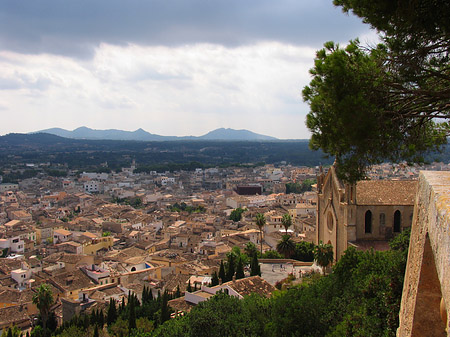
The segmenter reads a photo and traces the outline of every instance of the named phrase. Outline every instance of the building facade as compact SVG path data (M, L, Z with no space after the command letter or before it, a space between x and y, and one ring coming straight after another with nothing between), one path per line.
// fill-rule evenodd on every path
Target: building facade
M318 191L316 235L317 242L330 243L333 247L335 259L339 259L350 244L362 249L367 249L371 247L375 249L384 249L388 247L387 243L394 235L411 226L417 185L417 181L403 180L370 180L360 181L355 184L345 184L338 179L333 165L325 175L322 171L318 177L317 187Z

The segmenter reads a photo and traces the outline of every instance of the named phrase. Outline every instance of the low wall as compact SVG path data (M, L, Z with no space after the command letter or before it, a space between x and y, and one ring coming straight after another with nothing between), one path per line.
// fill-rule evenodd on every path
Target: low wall
M421 171L420 175L414 211L410 243L399 318L400 324L396 334L400 337L419 336L428 336L441 337L450 336L449 322L450 304L450 172Z
M313 262L305 262L292 259L259 259L257 260L261 263L266 263L271 264L269 263L276 264L291 263L295 266L312 266L313 264Z

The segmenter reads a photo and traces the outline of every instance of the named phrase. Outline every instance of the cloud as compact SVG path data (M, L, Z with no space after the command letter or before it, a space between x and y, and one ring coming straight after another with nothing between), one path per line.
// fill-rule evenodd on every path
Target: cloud
M372 40L375 36L357 18L345 15L328 0L228 0L145 0L86 0L68 1L50 0L28 1L0 0L0 97L2 116L8 116L0 126L0 134L12 132L28 132L53 127L72 129L83 125L99 129L115 128L127 130L142 128L150 132L165 135L201 135L219 127L242 128L281 138L309 138L309 133L303 123L309 107L302 102L301 90L310 80L308 71L313 65L315 50L321 48L324 42L331 40L342 43L359 36Z
M308 70L313 64L314 48L301 47L275 42L266 42L248 46L232 47L210 44L187 45L175 47L127 45L123 47L105 44L101 45L90 60L80 61L56 55L28 55L0 52L0 72L8 79L16 79L9 84L9 90L0 90L0 101L8 103L8 112L24 118L13 118L0 125L0 133L32 131L56 126L71 129L84 125L98 129L115 128L134 130L141 127L150 132L165 135L201 135L217 127L245 128L257 132L283 138L304 138L309 137L304 127L304 119L307 108L302 102L300 94L301 87L309 81ZM49 81L44 90L36 90L39 81Z
M346 41L359 35L368 30L357 18L345 15L338 8L334 8L328 0L277 0L227 0L174 0L170 1L152 0L98 0L94 1L82 0L68 2L55 0L27 1L4 0L0 4L0 49L33 54L48 53L85 58L93 58L96 48L102 43L125 46L129 44L152 46L162 45L173 46L201 43L215 44L233 47L258 43L265 41L277 41L288 44L320 47L324 41L331 40Z

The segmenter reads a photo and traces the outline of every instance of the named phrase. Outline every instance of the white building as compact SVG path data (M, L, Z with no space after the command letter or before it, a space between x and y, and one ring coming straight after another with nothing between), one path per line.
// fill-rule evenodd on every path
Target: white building
M88 193L98 193L100 190L100 184L98 181L92 180L91 181L85 182L84 185L84 191Z
M73 234L69 231L64 229L55 229L53 232L53 243L56 244L61 242L65 242L70 240L69 239L72 235Z
M109 176L107 173L103 173L87 172L83 172L81 175L82 178L88 178L94 180L107 180Z

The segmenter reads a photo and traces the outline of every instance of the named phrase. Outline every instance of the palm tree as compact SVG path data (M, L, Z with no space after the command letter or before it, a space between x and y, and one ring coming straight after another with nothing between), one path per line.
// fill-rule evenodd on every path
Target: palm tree
M260 237L261 253L262 255L262 230L265 224L266 224L266 220L264 214L260 213L257 213L255 218L256 224L258 227L260 231Z
M291 235L283 235L281 240L278 243L276 247L277 251L286 258L290 258L293 253L294 253L295 249L295 244L292 240L290 236Z
M51 289L49 285L44 283L40 285L37 292L33 296L32 300L39 310L44 330L46 329L47 322L52 304L53 304L53 295Z
M333 260L333 248L331 244L324 244L321 240L318 245L314 248L314 255L315 259L317 262L317 264L321 266L325 274L325 272L324 268L328 266Z
M290 214L287 213L283 215L282 220L282 224L284 227L287 235L287 233L288 228L292 225L292 218Z

